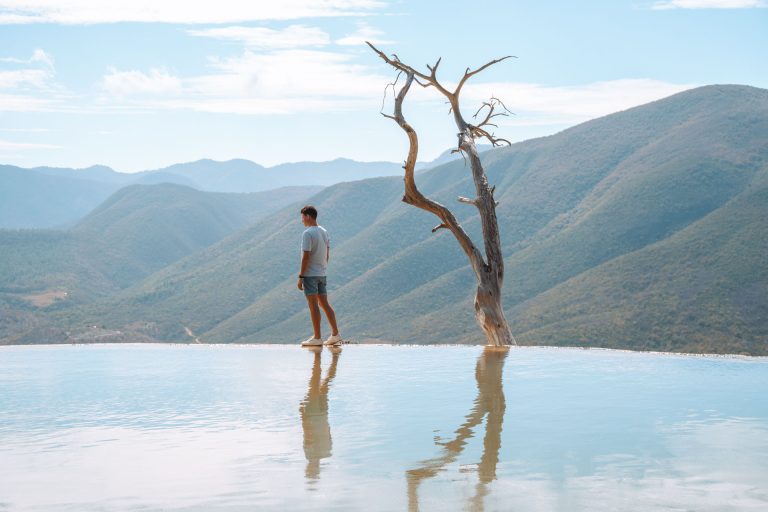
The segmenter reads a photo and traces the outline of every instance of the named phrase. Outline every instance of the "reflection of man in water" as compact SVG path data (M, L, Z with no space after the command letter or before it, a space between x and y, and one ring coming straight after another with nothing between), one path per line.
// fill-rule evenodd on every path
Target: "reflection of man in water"
M504 363L508 353L508 348L487 347L477 361L475 375L478 389L478 393L471 410L465 417L465 421L455 432L455 437L449 441L438 442L443 448L441 455L433 459L422 461L422 466L407 471L409 510L414 512L419 510L418 489L422 481L434 477L448 465L454 462L463 451L467 443L474 435L474 429L483 422L483 418L487 416L482 456L477 468L478 478L475 494L471 499L469 509L473 511L482 511L484 506L484 498L488 493L488 486L496 477L496 469L499 459L502 426L505 409L505 401L502 377Z
M318 480L320 472L320 460L331 455L332 444L330 426L328 420L328 392L330 384L335 376L339 356L341 352L340 348L331 348L332 360L325 379L322 379L321 356L322 349L313 347L314 357L312 372L307 393L299 408L302 424L304 439L304 451L307 462L305 473L306 478Z

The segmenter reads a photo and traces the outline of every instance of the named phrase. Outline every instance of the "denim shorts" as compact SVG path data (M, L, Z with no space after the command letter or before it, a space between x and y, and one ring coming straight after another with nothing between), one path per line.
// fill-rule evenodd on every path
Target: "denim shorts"
M305 276L303 279L303 290L305 295L323 295L327 294L326 283L327 285L326 276Z

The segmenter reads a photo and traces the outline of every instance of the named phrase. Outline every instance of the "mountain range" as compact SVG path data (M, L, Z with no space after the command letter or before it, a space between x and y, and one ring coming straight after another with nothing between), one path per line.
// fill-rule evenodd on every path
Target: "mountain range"
M82 169L52 167L22 168L9 165L0 165L0 228L14 229L33 228L65 229L71 227L80 219L116 191L129 185L171 183L188 186L203 191L240 193L257 192L291 186L328 186L336 183L373 177L399 175L402 171L402 164L387 162L360 162L341 158L331 161L286 163L267 168L246 159L219 161L205 159L137 173L121 173L101 164ZM431 162L421 162L417 168L422 170L460 157L447 151Z
M486 152L482 156L490 184L494 184L505 260L504 305L518 343L674 351L768 355L768 91L746 86L717 85L693 89L652 103L590 121L553 135ZM98 212L112 211L109 200L67 235L114 241L114 265L138 266L131 279L82 277L95 285L81 285L80 299L66 298L38 307L9 294L9 283L0 283L0 304L15 320L0 323L0 337L6 342L26 343L83 340L135 340L290 343L306 337L308 324L305 301L296 288L300 226L296 202L234 228L221 237L190 246L188 235L176 243L184 247L165 260L152 258L152 250L140 250L148 225L170 237L176 225L157 226L148 215L131 218L132 205L97 224ZM330 185L306 199L320 210L319 222L331 233L330 292L344 335L355 340L382 340L405 343L484 343L472 310L474 277L453 237L444 230L431 234L436 218L402 203L402 178L386 176ZM470 172L460 158L419 173L417 180L423 193L451 207L466 230L481 245L477 210L456 202L457 195L471 196L474 190ZM21 262L26 252L58 244L75 253L75 242L58 232L49 232L47 240L11 240L3 247L15 247L16 260L5 261L5 275L17 267L28 269L15 284L33 283L23 293L40 294L77 285L63 279L56 286L34 279L43 263ZM153 185L144 187L139 195L150 205ZM211 217L201 202L197 222ZM134 238L110 234L119 227ZM140 267L155 260L157 267Z

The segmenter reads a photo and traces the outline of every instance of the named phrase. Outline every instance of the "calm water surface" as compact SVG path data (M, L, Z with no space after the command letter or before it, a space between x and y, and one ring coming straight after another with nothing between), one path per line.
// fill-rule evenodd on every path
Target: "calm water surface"
M682 356L571 349L516 348L504 353L476 347L420 347L346 346L340 351L303 349L293 346L74 345L0 348L0 511L247 510L492 510L541 511L678 510L719 511L768 510L768 360Z

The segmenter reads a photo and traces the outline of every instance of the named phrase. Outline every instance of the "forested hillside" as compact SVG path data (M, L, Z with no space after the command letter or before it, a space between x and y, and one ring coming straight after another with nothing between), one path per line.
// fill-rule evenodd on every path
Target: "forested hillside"
M6 343L24 335L25 331L45 322L51 311L64 310L104 298L141 280L178 259L191 255L287 204L298 202L318 191L322 187L289 187L261 193L233 194L202 192L185 186L165 183L156 185L131 185L117 191L72 228L68 230L0 230L0 310L4 319L0 324L0 338Z
M506 265L504 300L514 334L520 343L614 347L682 351L768 353L768 241L768 91L744 86L707 86L585 123L553 136L527 141L483 154L490 183L495 185ZM331 185L310 199L320 210L319 222L331 232L330 291L345 336L410 343L483 343L471 306L474 278L455 240L446 232L430 233L436 218L402 203L402 179L395 176ZM48 327L75 331L93 323L162 340L187 341L190 330L203 341L286 343L306 337L308 322L303 296L295 288L301 227L296 208L291 206L168 266L129 288L84 307L59 311L45 318ZM452 207L465 227L480 244L477 213L471 206L457 203L455 197L474 193L469 171L460 160L418 174L421 191Z

